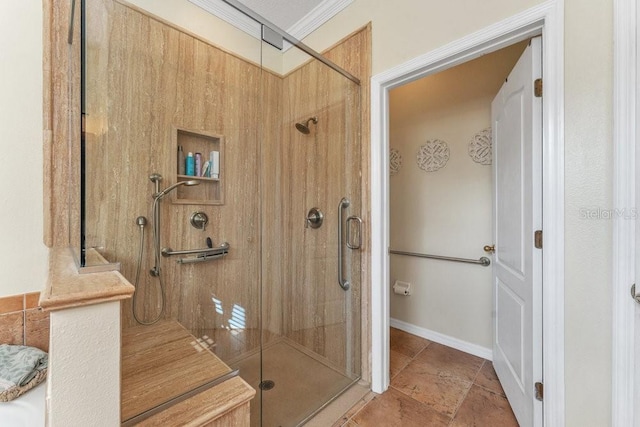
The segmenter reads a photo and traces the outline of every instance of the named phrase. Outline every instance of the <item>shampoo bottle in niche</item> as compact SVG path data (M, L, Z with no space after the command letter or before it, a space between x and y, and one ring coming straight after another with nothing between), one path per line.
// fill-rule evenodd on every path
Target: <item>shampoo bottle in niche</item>
M210 178L210 161L208 160L206 161L205 161L202 167L202 176L208 178Z
M195 172L195 162L194 157L192 152L188 152L188 153L185 160L185 175L190 176L194 176Z
M195 154L195 176L202 176L202 157L201 153L197 152Z
M220 160L219 151L211 151L210 156L210 174L211 178L217 179L219 178L220 168Z
M178 146L177 159L177 173L180 175L185 175L185 160L184 153L183 149L181 145Z

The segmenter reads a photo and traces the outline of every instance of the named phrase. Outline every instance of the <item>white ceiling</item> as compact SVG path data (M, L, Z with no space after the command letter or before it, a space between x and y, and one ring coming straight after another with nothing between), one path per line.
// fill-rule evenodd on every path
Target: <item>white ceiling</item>
M238 1L291 35L300 41L353 2L355 0L238 0ZM198 6L257 38L261 38L261 30L260 25L222 0L188 0Z
M261 15L281 28L287 30L292 27L308 14L321 4L324 0L237 0L239 1L260 15Z

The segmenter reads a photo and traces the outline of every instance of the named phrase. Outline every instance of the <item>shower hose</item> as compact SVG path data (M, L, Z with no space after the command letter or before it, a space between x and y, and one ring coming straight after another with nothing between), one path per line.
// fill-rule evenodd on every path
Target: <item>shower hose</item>
M136 304L142 261L144 250L144 239L145 233L144 228L147 221L138 222L140 229L140 237L139 252L134 287L134 292L132 300L132 311L134 319L140 324L145 326L152 325L158 322L164 313L165 309L165 294L163 277L160 270L159 223L158 200L161 198L155 197L153 205L153 230L154 252L155 268L151 271L158 277L160 289L161 307L159 314L152 321L145 321L140 319L136 312Z

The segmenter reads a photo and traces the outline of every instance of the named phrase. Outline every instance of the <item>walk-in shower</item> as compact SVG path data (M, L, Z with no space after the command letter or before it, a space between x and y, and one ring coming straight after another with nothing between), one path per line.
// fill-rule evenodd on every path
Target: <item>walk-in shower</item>
M369 40L368 32L356 32L338 44L324 57L249 10L241 8L259 27L265 23L286 42L282 50L229 26L223 38L215 39L195 26L184 29L170 21L175 16L194 15L180 23L219 28L219 20L205 9L175 1L163 8L156 1L134 6L123 0L84 0L84 92L83 115L86 124L84 154L86 198L84 246L105 248L103 257L121 264L124 277L137 283L133 301L123 303L121 323L123 327L122 422L175 403L176 399L207 387L236 372L258 392L251 404L251 426L294 426L303 424L362 377L362 329L361 248L353 242L360 238L359 221L353 220L362 214L361 86L356 75L370 64L360 50ZM300 132L313 135L314 144L300 144ZM349 71L335 64L349 64Z

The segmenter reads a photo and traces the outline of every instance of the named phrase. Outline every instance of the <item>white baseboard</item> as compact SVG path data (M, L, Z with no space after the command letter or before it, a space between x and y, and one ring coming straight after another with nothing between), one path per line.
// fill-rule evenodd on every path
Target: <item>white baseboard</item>
M390 326L443 345L492 361L493 357L492 349L487 348L449 336L424 328L395 319L391 318L390 321Z

